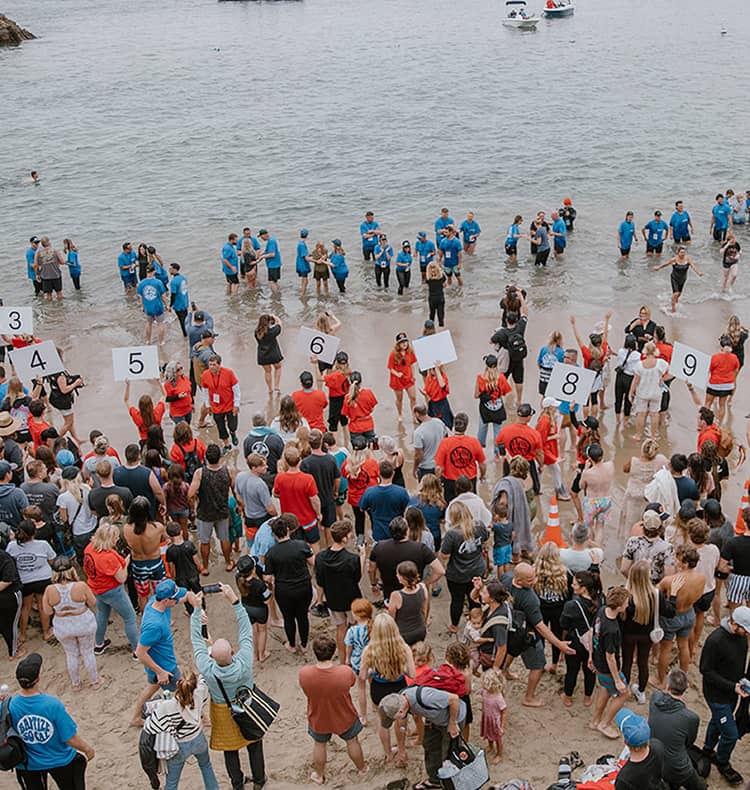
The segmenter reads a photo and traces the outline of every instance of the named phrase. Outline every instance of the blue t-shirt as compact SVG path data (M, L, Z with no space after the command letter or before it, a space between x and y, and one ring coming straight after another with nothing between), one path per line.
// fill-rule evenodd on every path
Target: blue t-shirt
M271 526L271 518L259 527L249 551L252 557L259 562L261 557L265 557L272 546L276 544L276 539L273 534Z
M169 276L167 271L158 260L159 259L154 258L153 262L154 270L154 276L164 285L166 290L169 283Z
M34 260L36 251L30 245L26 250L27 275L28 279L34 280L36 278L36 274L34 268Z
M378 222L374 221L372 222L362 222L360 226L360 234L362 238L362 245L363 249L368 249L370 250L375 248L377 244L377 236L374 235L366 238L363 236L367 231L377 230L381 227Z
M344 642L346 646L351 648L350 665L355 672L359 674L362 654L365 648L369 643L369 627L365 624L355 624L349 627L345 635Z
M68 250L66 261L68 265L71 276L80 276L81 272L81 265L80 267L78 252L74 250Z
M256 251L258 251L261 249L261 245L257 238L251 235L250 238L252 248ZM238 254L241 253L242 248L242 244L245 237L241 235L238 239L236 247Z
M118 255L118 267L121 278L126 279L130 278L135 273L130 271L130 267L135 265L137 262L137 254L132 249L130 253L122 252Z
M334 253L329 256L329 259L332 265L331 270L334 279L339 280L345 279L349 275L349 270L345 259L345 255L341 253Z
M725 203L720 204L716 203L712 208L712 212L714 219L714 230L725 230L728 226L728 218L731 213L731 208Z
M563 362L564 356L564 350L558 346L552 347L549 345L545 345L540 350L537 359L537 363L541 368L550 369L558 362Z
M501 548L510 545L513 529L512 523L508 522L495 522L492 524L493 544L493 549Z
M374 254L376 261L376 265L385 268L390 267L393 254L393 248L388 244L384 247L379 244L374 248Z
M309 263L306 259L309 255L309 250L305 241L301 240L297 243L295 267L296 273L300 275L307 275L311 272L311 267Z
M518 238L516 238L522 234L522 232L519 225L514 223L508 227L507 235L505 241L505 245L513 244L517 244Z
M475 220L471 222L464 220L460 226L460 231L463 236L464 242L468 244L476 242L476 238L471 238L478 235L481 233L481 229L479 225Z
M557 234L562 234L555 237L554 243L559 247L565 247L567 242L567 229L563 218L559 218L553 222L552 231Z
M440 525L445 516L445 508L441 508L436 505L427 503L419 498L416 494L409 499L409 506L414 507L421 511L424 517L426 526L435 539L436 546L440 544L441 538L441 534Z
M454 237L452 238L444 238L439 245L440 249L443 253L443 262L445 267L455 267L459 265L459 254L462 250L462 245L458 237Z
M440 231L447 227L449 225L455 225L453 218L450 216L444 219L441 216L436 219L434 224L434 228L436 235L437 242L440 243L441 239L446 238L440 234Z
M137 294L141 296L144 312L149 316L160 316L164 311L164 306L162 297L166 290L162 282L154 277L149 277L140 281L137 287Z
M405 488L391 484L373 486L367 489L362 496L359 503L360 509L370 513L372 524L372 536L374 541L381 541L391 538L389 527L390 522L395 516L402 516L409 502L409 495Z
M396 269L402 271L408 271L411 266L413 258L411 253L407 253L402 250L397 254L396 259Z
M647 231L647 244L653 247L661 245L664 241L666 237L668 229L667 223L662 220L654 219L645 224L645 228Z
M542 225L536 229L533 238L534 244L537 245L537 252L544 252L550 248L549 241L548 232L545 226Z
M238 264L238 257L236 247L229 242L225 242L222 248L221 254L222 262L222 272L226 275L238 274L239 269Z
M156 599L152 595L147 604L142 617L139 638L139 644L149 648L148 652L151 659L166 672L173 673L177 667L177 660L175 655L171 625L171 608L167 608L163 613L152 606Z
M684 211L682 213L675 211L671 216L669 224L672 229L673 236L678 239L684 239L689 237L689 229L690 217L688 212Z
M266 260L267 269L277 269L281 267L282 263L278 242L275 237L269 237L266 243L264 253L270 256Z
M188 310L189 302L187 278L183 274L179 273L172 278L170 285L170 293L175 295L172 307L176 311L184 311Z
M631 249L632 244L635 233L635 223L632 221L629 222L624 220L619 224L618 233L620 241L620 247L623 249Z
M435 243L427 239L423 241L417 240L414 247L419 259L420 266L423 270L428 264L434 260L436 249Z
M77 725L68 713L60 700L48 694L36 694L29 697L14 694L10 701L10 711L13 725L26 746L28 765L23 767L31 771L41 771L68 765L75 757L78 752L66 743L77 734Z

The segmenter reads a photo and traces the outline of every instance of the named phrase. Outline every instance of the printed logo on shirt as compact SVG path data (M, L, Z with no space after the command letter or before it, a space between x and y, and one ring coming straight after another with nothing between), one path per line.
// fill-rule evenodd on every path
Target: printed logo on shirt
M50 720L42 716L31 714L21 718L16 726L18 732L24 742L30 744L44 744L50 741L54 734L54 725Z
M459 446L454 448L450 451L449 458L454 467L458 469L470 468L474 462L474 456L471 450L465 447Z
M481 549L481 539L476 538L468 541L466 540L463 541L458 550L458 554L467 554L474 553Z
M152 285L148 285L143 288L142 295L144 299L149 300L154 300L158 298L158 293L156 288Z
M256 453L260 455L266 459L269 455L269 449L264 441L259 441L254 443L251 447L251 453Z
M530 443L525 437L515 437L507 444L511 455L520 455L527 458L531 453L532 448Z

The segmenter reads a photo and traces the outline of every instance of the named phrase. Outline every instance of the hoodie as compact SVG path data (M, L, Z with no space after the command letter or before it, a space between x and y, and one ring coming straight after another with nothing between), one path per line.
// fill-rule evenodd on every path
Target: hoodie
M721 627L714 630L705 641L700 660L700 671L703 677L703 695L708 703L736 705L737 697L735 686L745 673L748 646L746 637L731 632L729 628L729 618L724 618L721 622Z
M265 457L268 465L268 472L262 477L271 488L277 471L277 465L284 449L284 441L276 431L267 426L255 426L247 435L243 443L243 453L245 458L251 453L257 453Z
M17 527L22 518L22 511L29 503L26 494L12 483L0 484L0 521L4 522L13 527Z
M698 715L687 708L684 702L659 690L653 692L650 700L649 723L652 737L662 742L665 750L663 769L663 778L672 786L680 785L694 770L686 749L693 744L698 734L700 719Z

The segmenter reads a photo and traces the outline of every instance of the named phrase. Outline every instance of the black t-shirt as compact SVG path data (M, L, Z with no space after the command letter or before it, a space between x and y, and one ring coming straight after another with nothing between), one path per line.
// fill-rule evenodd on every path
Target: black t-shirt
M113 479L114 483L119 486L123 486L129 490L133 497L144 496L149 500L150 506L150 519L155 518L156 512L156 499L150 483L151 470L139 464L137 467L129 468L125 466L119 466L114 470Z
M432 278L427 280L429 298L433 301L441 301L444 297L444 283L446 282L446 278L443 274L440 278Z
M533 589L529 589L513 586L513 573L505 573L500 579L501 582L511 595L513 608L524 613L526 620L527 628L534 629L543 619L538 595ZM535 632L538 639L542 638Z
M627 761L623 766L618 775L615 784L615 790L661 790L667 786L662 779L662 774L664 758L664 748L662 742L652 738L649 742L649 754L645 759L638 762Z
M341 476L340 471L335 459L330 454L319 455L311 454L301 461L300 466L303 472L310 473L315 480L317 487L321 505L326 505L334 502L333 492L334 488L335 480Z
M478 647L479 652L490 655L494 655L496 649L501 647L507 643L507 635L508 629L507 620L509 612L509 607L505 604L501 604L491 611L489 608L484 613L482 621L482 638L491 638L494 642L481 643ZM507 622L501 623L499 622L485 629L484 627L489 620L498 618L500 616L504 616Z
M602 607L599 611L594 627L593 652L593 662L597 671L603 674L611 674L607 659L607 654L614 654L618 670L621 665L621 647L622 639L620 626L618 620L607 617L605 613L606 607Z
M653 339L656 328L656 324L653 320L649 320L645 327L638 320L633 328L629 328L630 325L626 326L625 331L626 334L633 334L636 338L639 350L642 351L646 342Z
M721 557L732 564L732 572L737 575L746 576L750 576L750 535L736 535L726 542L721 551Z
M95 512L99 518L108 517L108 512L106 505L106 498L110 495L118 495L122 501L126 513L133 499L133 495L128 487L117 485L105 487L100 486L92 489L88 496L88 503L91 510Z
M265 582L261 578L251 577L237 582L243 605L254 607L260 607L267 606L267 602L271 595Z
M16 592L21 589L21 584L19 575L15 561L5 550L0 549L0 582L12 582L9 586L0 591L0 600L13 598ZM6 612L4 616L10 615Z
M361 597L359 583L361 576L361 566L359 556L345 549L336 551L329 548L319 552L316 556L314 566L317 583L323 588L328 606L332 611L343 612L350 611L352 600Z
M683 476L673 478L677 488L678 500L681 503L687 499L694 501L698 501L700 497L696 484L692 478Z
M425 567L431 564L435 559L435 553L422 543L408 540L398 541L389 539L379 542L374 546L370 554L370 561L375 563L380 573L383 586L383 597L387 600L392 592L402 588L396 577L396 568L400 562L411 561L415 563L421 577Z
M276 587L290 593L303 591L311 586L311 582L307 559L313 555L310 547L303 541L290 539L278 542L270 548L265 556L265 575L273 575Z
M252 453L257 453L266 459L268 467L268 477L273 478L277 473L277 466L284 449L284 442L280 435L266 427L259 427L249 432L243 443L243 453L245 458Z
M178 585L182 586L187 583L197 581L199 576L198 570L193 559L197 552L195 545L190 541L184 541L182 544L169 546L166 551L165 557L168 563L172 563L175 568L175 580Z

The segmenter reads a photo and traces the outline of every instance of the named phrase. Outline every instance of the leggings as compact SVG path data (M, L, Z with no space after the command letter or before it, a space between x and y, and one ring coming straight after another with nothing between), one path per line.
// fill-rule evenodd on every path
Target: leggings
M564 602L548 603L544 601L540 601L540 606L543 618L543 622L548 625L553 633L558 639L562 638L563 629L560 624L560 618L564 606ZM552 648L552 663L555 664L559 661L560 655L560 650L553 645Z
M390 267L382 267L376 264L375 269L376 286L381 286L381 281L385 288L389 288Z
M352 505L352 509L354 514L355 526L355 532L357 536L364 536L365 532L366 519L365 518L365 512L356 505Z
M464 599L468 599L469 608L474 608L480 605L474 601L469 597L473 587L473 582L460 582L447 580L447 584L450 594L451 599L450 604L450 617L451 623L454 627L458 626L463 610Z
M238 425L238 416L229 411L230 412L214 413L213 415L219 435L222 440L228 439L230 433L234 436L236 433Z
M22 594L20 590L13 593L6 591L0 592L0 633L5 641L8 648L9 657L15 656L18 648L18 628L22 606Z
M564 682L564 692L566 696L571 697L576 687L579 671L582 667L584 675L584 692L586 697L591 697L594 690L596 678L595 672L589 669L588 665L589 655L587 650L578 643L576 646L576 653L573 655L565 655L566 671Z
M408 288L410 283L411 272L409 270L403 271L396 269L396 275L399 286L398 291L399 295L403 294L404 288Z
M80 686L79 659L82 659L91 683L96 683L98 679L96 660L94 653L96 622L95 616L89 609L81 614L66 616L55 616L53 622L53 633L62 646L65 652L68 672L74 686Z
M633 658L636 656L638 671L638 687L640 691L645 692L649 678L649 656L652 644L649 634L636 634L625 632L623 636L622 651L622 671L628 684L630 683Z
M308 608L312 600L312 587L308 586L304 589L287 589L283 586L276 586L276 600L281 611L287 640L291 647L296 647L296 633L298 629L301 648L306 648L308 639L309 629Z
M434 301L430 298L429 303L429 312L430 320L434 321L436 314L438 319L438 323L441 328L444 324L445 303L444 299Z
M623 410L626 417L630 417L632 405L628 395L633 380L633 376L617 371L615 381L615 413L620 414Z
M344 279L335 279L336 284L340 293L345 293L346 291L345 282L346 284L346 278L342 278Z
M23 790L48 790L47 775L51 776L61 790L85 790L85 774L87 762L83 754L76 754L72 761L66 765L45 770L29 771L17 769L18 782Z

